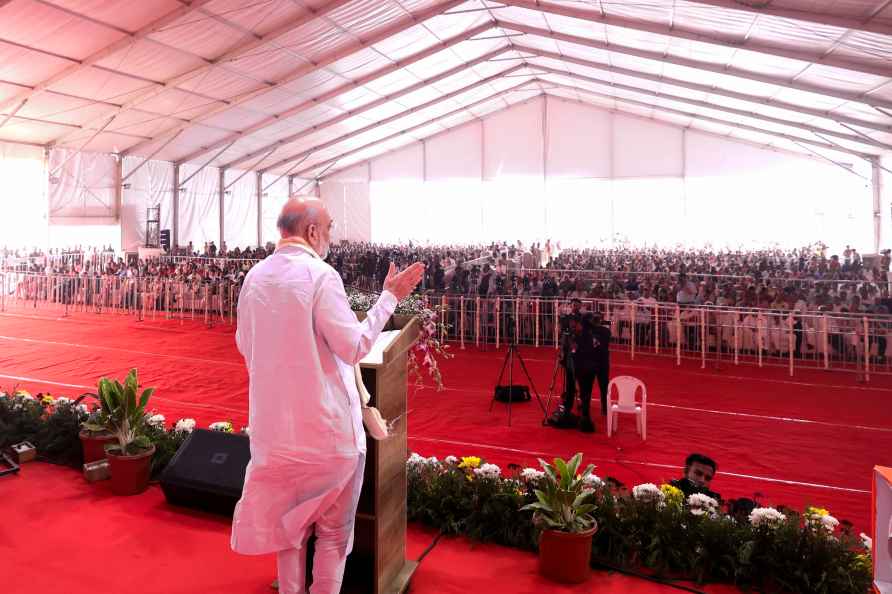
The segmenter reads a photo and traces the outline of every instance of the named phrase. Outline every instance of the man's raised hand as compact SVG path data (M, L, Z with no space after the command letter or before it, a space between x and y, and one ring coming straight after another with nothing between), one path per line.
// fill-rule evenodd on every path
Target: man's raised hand
M387 275L384 282L384 290L391 292L399 301L408 296L418 284L422 278L425 270L425 264L418 262L414 263L398 273L395 264L391 262Z

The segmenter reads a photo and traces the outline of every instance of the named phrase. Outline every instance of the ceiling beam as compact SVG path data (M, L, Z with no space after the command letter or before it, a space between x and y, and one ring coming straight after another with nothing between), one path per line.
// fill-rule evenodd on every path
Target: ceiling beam
M689 2L721 9L726 9L799 21L837 27L844 29L868 32L886 35L892 35L892 26L884 23L875 23L871 20L878 12L864 19L845 16L838 16L816 12L776 7L769 2L755 3L741 2L737 0L686 0Z
M334 0L316 9L310 11L310 14L303 14L282 24L263 35L256 36L244 43L235 46L227 50L210 60L210 64L203 64L157 84L132 98L112 112L101 114L84 125L88 127L106 119L111 115L117 115L130 110L147 101L171 89L187 92L182 89L177 89L178 85L207 74L215 65L232 61L265 44L270 43L295 29L307 24L349 2L351 0ZM70 135L65 135L53 140L50 144L57 145L66 141ZM228 104L228 100L217 100L218 103Z
M237 131L218 141L190 153L177 161L182 162L191 161L212 150L282 121L364 85L368 84L460 43L481 32L491 28L490 22L481 25L384 67L355 80L351 80L340 86L319 96L312 98L284 111L274 114L247 128ZM226 165L228 169L235 163L250 159L277 144L284 144L286 142L278 141L248 154ZM385 96L373 103L387 101ZM498 54L504 51L507 47L498 50ZM399 95L388 95L392 99ZM431 79L430 84L437 81Z
M208 3L213 0L193 0L167 13L131 34L125 36L56 73L33 86L30 90L24 91L0 101L0 112L12 105L18 104L13 114L19 110L27 101L43 92L56 83L70 76L83 71L106 58L170 24L178 19ZM105 115L103 119L107 120L109 116Z
M546 91L531 98L542 97L563 102L578 104L636 120L651 122L655 122L666 125L666 120L651 116L645 116L617 107L610 108L599 105L592 100L587 100L583 98L570 98L563 95L556 95ZM733 142L792 156L824 161L824 156L816 157L812 150L802 147L807 153L738 137L733 137ZM380 158L406 148L414 143L405 145L381 152L363 161L355 162L331 169L317 175L319 183L323 182L328 178L348 169L366 164L371 160ZM419 143L429 142L477 121L473 119L446 130L442 130L430 135L425 136L415 141ZM702 129L691 125L689 129L694 130L699 134L723 140L728 140L728 136ZM496 115L516 106L512 105L486 115L481 120Z
M169 134L175 134L231 108L247 102L269 91L283 87L298 79L322 69L338 61L398 34L463 3L465 0L447 0L423 11L402 19L370 36L366 39L361 39L327 55L317 61L292 71L279 80L239 95L228 101L226 105L214 107L195 117L190 124L179 124L159 133L153 140L158 140ZM123 154L132 154L147 146L150 142L141 142L127 149Z
M466 93L480 86L488 84L525 67L525 64L518 64L507 69L426 102L422 104L408 109L386 118L345 134L337 138L325 142L280 160L259 170L262 174L299 159L305 158L314 153L331 147L371 131L377 128L399 120Z
M671 64L759 82L785 88L790 88L802 91L883 108L892 109L892 101L884 100L862 93L855 93L799 82L791 82L788 78L758 73L738 68L726 68L722 65L689 58L605 42L518 23L498 20L495 25L499 27L595 49L622 54L663 63Z
M814 126L796 121L773 117L746 110L671 94L585 76L573 71L567 71L537 64L532 64L536 68L556 76L566 77L583 82L650 96L703 108L727 113L733 115L800 129L810 133L823 134L859 144L872 146L884 150L892 150L892 146L867 136L860 136Z
M487 61L511 49L509 45L488 53L473 60L450 69L428 79L423 80L410 86L343 113L322 123L311 126L258 149L227 163L223 167L230 168L249 160L271 148L276 148L290 144L310 135L335 125L404 96L417 91L435 83Z
M302 178L310 172L330 166L340 160L375 146L406 135L418 130L459 114L467 112L476 107L495 100L529 85L532 81L528 80L474 102L428 120L395 133L339 154L334 157L314 164L295 173L294 177Z
M757 40L737 38L720 34L707 34L680 27L677 21L672 27L668 24L597 12L564 5L555 4L544 0L505 0L504 4L533 11L537 11L609 26L649 33L671 38L682 39L726 48L739 49L800 61L811 64L819 64L886 78L892 78L892 67L880 64L856 61L818 53L811 53Z
M678 87L753 103L833 121L892 134L892 126L839 114L833 112L785 102L773 98L733 91L712 85L701 84L673 78L662 75L656 75L622 67L582 59L550 51L514 44L515 49L519 52L568 63L588 68Z
M655 105L650 103L596 92L576 85L569 85L544 79L544 82L558 86L569 91L586 94L611 101L633 105L695 120L710 122L730 127L784 139L792 142L796 142L815 146L829 150L846 153L868 160L872 155L845 148L828 142L819 141L790 134L767 130L730 120L685 111L667 107Z

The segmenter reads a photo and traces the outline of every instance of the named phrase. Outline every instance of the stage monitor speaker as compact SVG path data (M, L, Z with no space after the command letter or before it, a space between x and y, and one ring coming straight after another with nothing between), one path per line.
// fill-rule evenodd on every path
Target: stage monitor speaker
M509 402L514 403L527 402L531 400L531 396L528 386L524 385L514 385L510 386L497 386L495 389L494 399L500 402Z
M243 490L247 464L250 460L249 437L242 435L208 430L196 429L188 437L161 475L160 483L168 503L180 505L231 516Z

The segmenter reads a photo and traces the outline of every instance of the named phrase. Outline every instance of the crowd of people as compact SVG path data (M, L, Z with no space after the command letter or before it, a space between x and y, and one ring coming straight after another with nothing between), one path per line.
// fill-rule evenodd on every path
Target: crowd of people
M346 285L372 290L381 285L391 260L401 267L418 260L428 265L419 290L432 294L496 297L635 300L686 305L708 305L779 310L869 313L885 314L891 310L889 273L891 252L884 250L880 256L866 259L848 245L842 255L830 254L822 243L791 250L736 251L618 247L602 249L563 250L549 242L531 245L498 243L482 246L439 246L385 245L345 242L333 246L327 261L340 272ZM158 277L199 282L240 281L253 264L273 252L275 245L231 249L209 242L199 251L190 244L174 250L172 255L144 260L114 256L111 248L89 251L76 249L41 252L0 250L17 270L49 274L101 275L127 278Z

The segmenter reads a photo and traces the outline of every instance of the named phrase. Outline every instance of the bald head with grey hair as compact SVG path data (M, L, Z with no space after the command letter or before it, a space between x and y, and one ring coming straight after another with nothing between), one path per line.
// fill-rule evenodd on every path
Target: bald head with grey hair
M277 225L282 239L293 238L301 238L308 243L324 258L329 249L332 220L324 203L318 198L311 196L293 196L284 205L277 220Z

